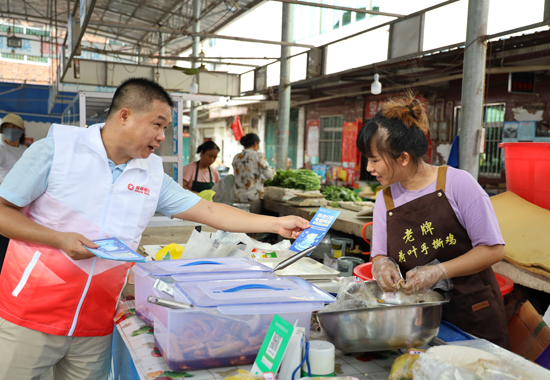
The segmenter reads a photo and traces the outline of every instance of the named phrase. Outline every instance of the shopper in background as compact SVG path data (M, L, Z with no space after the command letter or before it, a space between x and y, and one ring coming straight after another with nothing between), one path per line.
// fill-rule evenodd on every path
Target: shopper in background
M357 141L358 148L368 159L367 169L384 187L383 196L377 196L373 218L374 223L372 243L373 276L384 291L395 291L400 288L409 294L420 294L437 287L450 291L450 304L443 307L443 318L465 331L509 349L510 343L502 297L497 280L490 266L504 258L504 243L496 216L488 196L478 183L468 172L445 166L436 167L426 163L423 158L428 148L426 106L410 94L399 98L395 98L385 102L380 112L361 129ZM399 271L406 277L403 281ZM454 287L450 286L449 278L453 283Z
M196 153L201 155L199 161L193 162L183 167L182 173L183 183L183 187L195 193L199 193L205 190L210 190L216 183L220 181L220 176L217 170L211 167L216 160L221 149L212 141L207 141L198 147Z
M164 131L172 122L173 103L169 94L158 84L145 78L131 78L121 84L114 94L106 122L85 128L54 124L48 136L33 144L8 174L0 187L0 233L11 238L0 278L0 379L38 379L53 366L54 380L106 380L110 369L113 320L118 300L126 282L132 263L101 259L86 249L99 247L92 241L100 238L117 237L132 249L137 250L143 232L155 212L232 232L273 232L294 240L309 224L307 220L295 216L275 217L251 214L223 204L206 201L184 189L164 172L162 159L153 153L165 139Z
M260 200L263 198L264 185L263 187L263 176L267 179L272 179L275 174L275 170L268 163L264 154L259 152L260 142L259 136L253 133L249 133L241 138L240 142L245 149L234 157L232 164L234 171L236 190L236 198L237 202L241 202L250 203L250 212L259 213L261 208Z
M22 118L16 114L10 113L3 118L0 127L0 132L4 136L0 142L0 182L1 184L7 174L21 157L27 148L24 143L25 141L25 131L24 122ZM0 271L1 271L6 252L10 239L0 234Z

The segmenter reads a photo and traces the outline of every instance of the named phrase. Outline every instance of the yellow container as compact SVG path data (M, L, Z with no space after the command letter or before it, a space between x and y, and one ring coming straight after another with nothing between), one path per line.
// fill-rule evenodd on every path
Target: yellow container
M179 245L174 243L172 243L159 250L155 255L155 260L160 261L158 260L180 259L183 251L185 247Z
M213 201L213 197L216 193L215 191L211 190L204 190L199 193L198 192L198 196L208 201Z

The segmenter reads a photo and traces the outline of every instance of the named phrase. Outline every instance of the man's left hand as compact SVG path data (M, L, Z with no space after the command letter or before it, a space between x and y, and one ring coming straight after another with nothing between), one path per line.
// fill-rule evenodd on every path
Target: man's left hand
M310 227L309 221L300 217L294 216L284 216L276 219L276 233L286 238L295 239L299 236L302 231Z

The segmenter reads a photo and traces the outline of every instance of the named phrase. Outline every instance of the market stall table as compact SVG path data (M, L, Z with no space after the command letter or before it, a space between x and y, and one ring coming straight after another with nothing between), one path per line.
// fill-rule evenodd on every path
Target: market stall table
M125 300L120 305L117 314L118 318L114 332L113 345L113 363L109 379L140 380L157 380L177 379L189 377L198 380L220 380L234 373L239 369L250 371L252 365L246 365L191 371L174 372L169 369L154 342L153 329L148 326L135 315L133 300ZM361 380L375 380L388 379L390 369L393 362L401 353L397 350L387 352L362 354L354 356L350 355L343 355L335 357L335 370L337 375L356 377Z
M142 379L146 380L161 379L175 379L192 376L196 379L222 379L239 369L250 370L251 365L246 365L235 367L227 367L185 372L176 372L170 371L155 344L152 329L145 325L133 312L133 286L130 281L123 293L131 300L124 303L127 309L116 325L113 341L113 356L112 379ZM351 355L337 355L335 362L335 370L337 375L345 375L354 376L362 380L371 379L387 379L393 362L402 352L396 351L385 351L387 352L357 354ZM168 222L159 220L149 226L144 232L139 251L144 253L144 245L164 245L174 242L187 242L194 228L194 224L174 226ZM347 210L343 210L340 218L342 223L335 223L335 229L359 236L366 220L355 218L355 213ZM310 219L318 208L314 207L303 208L290 206L280 202L264 201L266 208L272 208L281 215L293 214ZM525 361L527 367L531 363L513 353L516 360ZM209 227L202 226L205 231L217 231ZM370 237L370 229L366 232Z
M245 365L190 371L174 372L169 369L155 344L152 329L135 316L133 300L124 300L119 307L117 314L118 318L113 336L113 354L111 373L109 379L132 380L159 380L178 379L190 377L197 380L221 380L233 374L239 369L250 371L252 365ZM392 364L396 358L407 350L398 350L342 355L337 351L335 359L335 372L337 376L353 376L361 380L375 380L388 379ZM477 348L493 353L501 358L526 380L536 380L549 378L549 371L509 351L503 349L485 340L476 340L455 341L450 344ZM429 344L422 347L426 349L433 345L446 344L437 338Z
M338 208L341 213L332 226L331 229L363 238L362 231L365 224L372 221L372 217L357 218L357 212ZM262 202L262 208L276 213L280 216L291 215L296 215L304 218L310 220L318 209L318 207L299 207L290 205L284 202L281 202L268 199L264 199ZM372 237L372 225L369 225L365 230L365 237L370 240Z

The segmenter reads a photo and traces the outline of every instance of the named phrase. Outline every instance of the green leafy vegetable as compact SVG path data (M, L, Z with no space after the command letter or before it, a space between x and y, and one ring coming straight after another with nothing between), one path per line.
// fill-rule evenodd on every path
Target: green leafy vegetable
M325 199L329 201L335 201L333 202L342 201L363 201L359 196L357 196L353 190L343 187L327 186L323 193L325 195Z
M319 176L314 171L306 169L291 169L289 170L277 170L273 179L265 181L265 186L277 186L285 188L291 188L309 191L312 190L320 190L320 183Z

